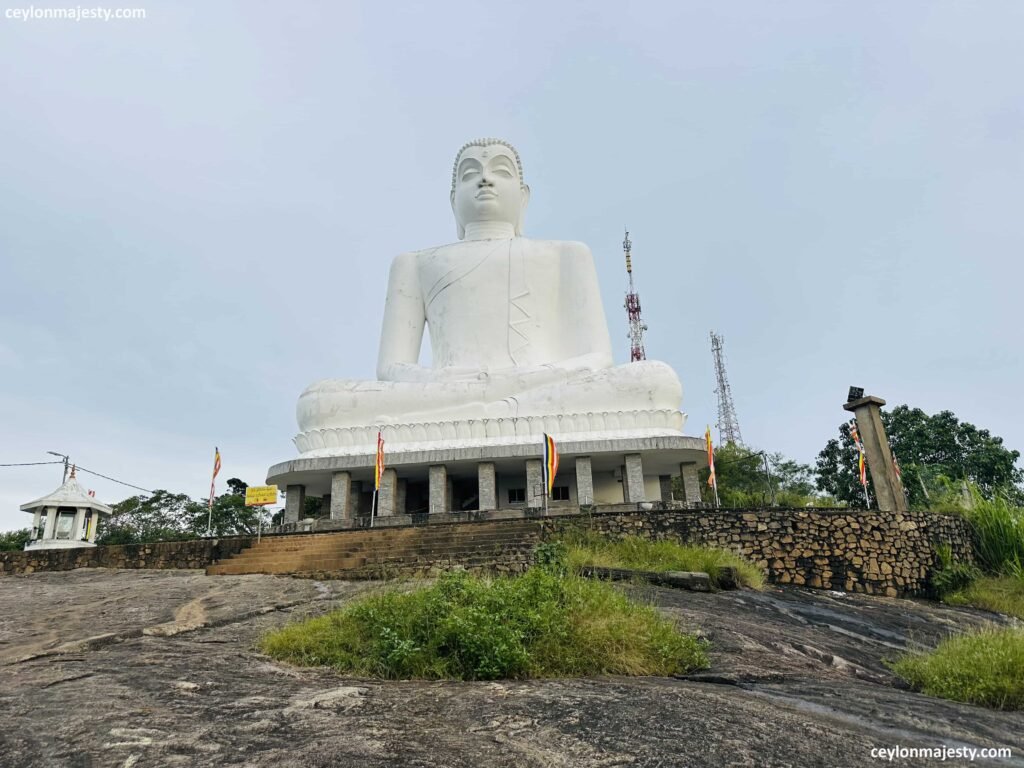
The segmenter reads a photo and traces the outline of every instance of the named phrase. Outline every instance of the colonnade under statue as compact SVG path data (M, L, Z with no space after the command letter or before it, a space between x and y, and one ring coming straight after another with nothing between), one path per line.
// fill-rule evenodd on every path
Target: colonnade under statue
M383 517L477 511L533 509L545 507L541 460L538 446L510 445L490 448L486 451L460 449L399 454L386 462L377 499L377 515ZM680 477L684 497L677 500L692 506L700 501L698 470L704 463L703 443L699 438L681 437L569 443L560 446L560 467L547 503L549 508L576 508L588 505L672 501L673 477ZM304 518L307 498L321 497L321 516L356 526L370 515L374 488L373 456L300 459L271 467L268 480L286 489L285 524L293 524Z

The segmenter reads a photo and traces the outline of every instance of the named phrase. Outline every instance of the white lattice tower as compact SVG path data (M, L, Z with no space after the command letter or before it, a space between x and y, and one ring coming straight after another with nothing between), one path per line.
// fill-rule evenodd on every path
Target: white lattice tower
M713 354L717 386L715 390L718 401L718 420L716 425L719 431L720 444L732 443L742 444L742 438L739 424L726 372L724 357L723 338L712 330L710 334Z

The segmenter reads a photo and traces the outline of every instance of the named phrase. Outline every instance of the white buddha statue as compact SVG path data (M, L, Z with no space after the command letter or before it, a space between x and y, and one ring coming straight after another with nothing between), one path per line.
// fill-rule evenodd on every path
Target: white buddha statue
M377 368L378 381L324 380L309 387L299 399L297 414L300 431L295 441L303 455L340 455L373 451L378 429L383 431L391 451L532 441L545 431L563 439L681 434L681 384L666 364L649 360L615 367L592 254L579 242L530 240L521 235L529 194L518 152L504 140L484 139L467 143L457 154L452 177L451 200L460 242L398 255L390 270ZM430 331L431 366L421 366L418 359L425 327Z

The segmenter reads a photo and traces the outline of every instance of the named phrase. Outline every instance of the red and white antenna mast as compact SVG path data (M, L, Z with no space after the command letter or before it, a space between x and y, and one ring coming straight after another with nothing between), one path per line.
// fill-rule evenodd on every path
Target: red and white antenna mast
M641 317L641 307L639 297L635 289L632 275L631 246L628 230L626 230L623 245L625 256L627 273L629 278L629 285L625 301L629 324L629 336L631 347L631 362L646 360L646 355L643 340L644 331L648 330Z

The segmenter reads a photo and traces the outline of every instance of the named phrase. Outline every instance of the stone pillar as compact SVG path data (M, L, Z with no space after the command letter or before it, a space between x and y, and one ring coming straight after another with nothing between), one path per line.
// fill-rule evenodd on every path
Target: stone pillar
M332 478L330 500L330 519L338 521L344 520L348 521L353 518L352 489L351 474L341 471L333 473Z
M362 513L362 505L363 481L351 480L351 512L353 519Z
M684 502L688 505L695 505L701 503L700 485L697 463L682 463L680 466L680 472L683 490Z
M429 504L428 511L432 514L447 512L449 500L448 493L448 482L447 471L445 465L431 465L429 468Z
M623 487L625 503L637 503L646 501L641 454L625 454L624 458L625 464L623 468Z
M879 510L889 512L904 512L908 509L901 481L896 473L889 444L880 415L880 409L886 402L879 397L867 396L845 403L843 408L854 413L866 457Z
M397 472L392 468L386 468L382 474L380 486L377 497L377 516L391 516L395 514L395 507L397 492Z
M495 464L492 462L479 462L478 467L478 510L493 510L497 509L497 497L496 474Z
M406 514L407 506L407 478L398 478L397 483L395 509L395 514Z
M592 505L594 502L593 480L591 459L588 455L583 457L577 457L575 461L575 469L577 492L577 503L581 506Z
M659 479L661 502L673 502L672 491L672 477L669 475L660 475Z
M305 504L306 490L304 485L288 485L286 488L286 502L284 518L284 523L297 523L299 519L303 517Z
M543 507L545 491L543 487L542 464L542 459L527 459L526 464L526 501L527 507Z

